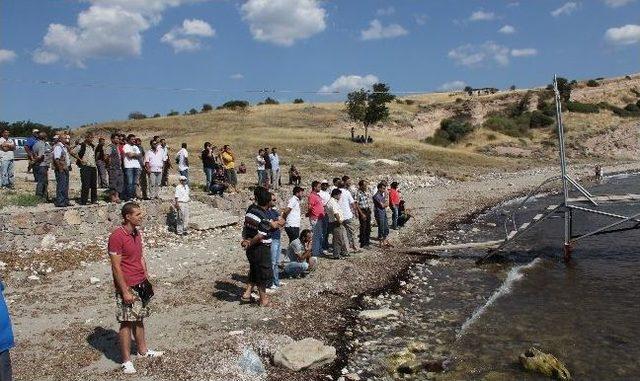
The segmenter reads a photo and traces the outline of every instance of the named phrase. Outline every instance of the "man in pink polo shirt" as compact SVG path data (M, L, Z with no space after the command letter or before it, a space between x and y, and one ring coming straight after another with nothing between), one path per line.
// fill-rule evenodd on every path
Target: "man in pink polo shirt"
M138 348L138 357L162 357L163 352L150 350L146 345L143 319L149 316L150 312L148 303L153 295L153 289L149 282L146 264L143 254L143 245L141 233L138 229L143 219L143 212L139 205L133 202L128 202L122 208L123 224L110 234L108 245L108 250L110 258L116 292L116 302L117 306L116 315L117 319L120 324L119 337L119 344L122 360L122 371L126 374L131 374L136 372L130 357L131 336L132 332Z
M308 198L308 210L307 215L309 218L313 234L312 251L312 255L315 257L319 257L322 252L323 232L322 220L325 214L324 205L322 198L319 194L320 188L320 181L312 181L312 189Z

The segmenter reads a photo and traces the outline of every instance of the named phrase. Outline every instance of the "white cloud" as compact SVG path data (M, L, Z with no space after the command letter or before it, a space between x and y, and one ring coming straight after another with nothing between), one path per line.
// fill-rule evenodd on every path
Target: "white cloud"
M408 31L400 25L396 24L390 24L386 26L382 25L379 20L375 19L370 22L369 28L361 31L361 40L371 40L400 37L408 34Z
M196 19L185 19L181 27L175 27L173 28L161 38L161 41L173 47L175 53L193 51L199 50L202 47L201 38L214 36L216 32L207 22Z
M497 31L500 33L505 34L512 34L516 32L516 30L513 26L509 25L505 25Z
M491 12L487 12L480 10L479 10L472 13L469 18L470 21L490 21L495 19L496 17L495 13Z
M75 26L70 26L54 23L50 24L40 47L34 51L32 59L36 62L42 64L48 64L60 61L83 68L86 60L96 58L134 56L140 55L142 50L142 33L161 20L162 12L167 8L177 6L189 0L88 0L91 4L88 8L80 12Z
M459 80L454 80L456 81L447 82L441 85L438 89L438 90L447 92L452 91L460 90L467 86L466 82Z
M631 3L636 0L605 0L605 4L610 7L615 8L621 7L627 5Z
M332 84L323 86L320 88L319 92L323 93L340 92L348 92L361 89L366 89L371 88L372 85L379 82L379 78L374 75L369 74L365 76L353 75L343 75L337 78Z
M241 6L243 20L248 22L253 37L257 40L283 46L292 46L298 40L308 38L325 30L326 26L325 20L326 12L317 0L249 0Z
M509 48L498 44L492 41L488 41L480 45L475 45L469 44L460 46L448 52L448 57L456 62L457 64L471 67L476 66L480 66L491 61L493 61L501 66L505 66L509 64Z
M532 48L525 48L521 49L512 49L511 52L511 56L516 57L524 57L535 56L539 53L536 49Z
M9 62L13 61L17 56L17 54L13 51L12 50L0 49L0 63Z
M390 7L378 9L376 12L376 13L378 16L382 16L391 15L395 13L395 8L392 6L388 6Z
M414 18L416 23L419 25L425 25L428 19L428 16L425 14L414 14Z
M568 2L566 3L560 7L552 11L551 14L554 17L558 17L562 15L569 15L578 9L580 5L576 2Z
M240 80L244 79L244 75L240 73L235 73L237 74L232 74L230 77L231 79L236 80Z
M608 29L605 33L605 40L612 44L617 45L629 45L634 44L640 42L640 25L629 24L624 26L616 28L612 28Z

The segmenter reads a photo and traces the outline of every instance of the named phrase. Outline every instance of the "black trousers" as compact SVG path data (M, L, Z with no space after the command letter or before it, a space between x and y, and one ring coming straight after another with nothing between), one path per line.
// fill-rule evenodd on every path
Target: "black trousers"
M359 242L361 247L366 246L370 244L371 222L371 211L369 207L365 209L361 209L364 214L365 214L364 218L361 216L359 216Z
M86 204L88 200L89 192L91 192L91 202L93 203L97 202L97 168L83 165L80 169L81 185L81 195L80 204Z
M298 227L285 227L285 231L288 237L290 243L296 239L299 238L300 232L300 228Z

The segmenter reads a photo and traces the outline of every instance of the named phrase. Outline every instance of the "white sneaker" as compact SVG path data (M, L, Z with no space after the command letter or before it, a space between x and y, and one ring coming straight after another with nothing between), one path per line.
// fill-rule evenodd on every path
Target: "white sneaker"
M147 358L153 358L162 357L164 353L163 351L156 351L149 349L148 349L145 354L138 353L138 357Z
M132 362L131 361L127 361L127 362L121 364L121 368L123 373L126 374L134 374L136 373L136 369L134 367Z

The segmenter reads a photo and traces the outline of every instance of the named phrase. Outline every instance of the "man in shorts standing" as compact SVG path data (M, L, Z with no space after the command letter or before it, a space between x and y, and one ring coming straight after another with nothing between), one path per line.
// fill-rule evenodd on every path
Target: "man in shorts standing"
M123 224L110 235L108 243L108 249L113 275L116 292L116 316L120 325L119 336L119 345L121 353L122 363L121 369L126 374L132 374L136 372L130 357L131 343L131 334L135 339L139 357L151 358L163 356L163 352L150 350L146 343L143 319L150 315L149 301L153 293L148 277L146 262L143 256L143 245L141 233L138 229L143 219L143 211L137 203L129 202L122 207Z

